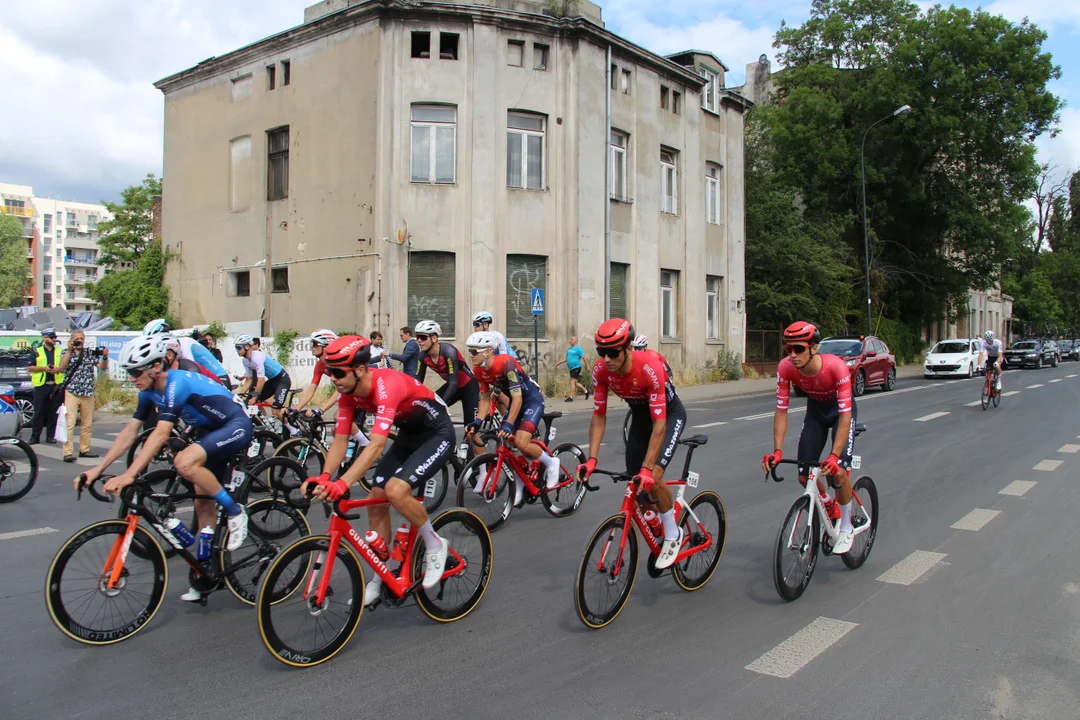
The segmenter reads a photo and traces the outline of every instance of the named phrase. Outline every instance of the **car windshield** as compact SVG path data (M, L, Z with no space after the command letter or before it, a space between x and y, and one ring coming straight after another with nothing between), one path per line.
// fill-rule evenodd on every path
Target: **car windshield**
M969 349L968 343L957 341L950 341L948 342L940 342L931 350L931 354L946 354L967 353Z
M1061 349L1066 350L1071 350L1074 345L1074 341L1070 340L1063 340L1058 342Z
M818 352L847 357L861 355L863 344L861 340L838 339L823 340L819 345Z
M1038 345L1033 341L1022 341L1014 344L1011 349L1022 350L1037 349Z

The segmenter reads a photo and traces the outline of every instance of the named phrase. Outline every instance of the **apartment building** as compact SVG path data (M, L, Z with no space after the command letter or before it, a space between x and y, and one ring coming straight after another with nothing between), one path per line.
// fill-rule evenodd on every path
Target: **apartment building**
M103 205L36 197L31 186L0 183L0 212L19 217L23 220L31 280L24 303L44 308L61 307L73 313L94 310L98 303L88 296L86 285L101 279L105 269L98 263L97 224L112 217Z
M425 318L438 320L446 338L464 341L474 312L487 309L514 346L533 344L532 288L545 290L546 308L539 324L541 366L555 366L571 334L587 338L608 315L629 317L676 366L703 366L725 348L743 355L743 113L750 103L724 89L725 65L710 53L692 50L663 58L606 30L596 4L577 2L574 17L554 17L543 0L475 0L471 3L328 0L306 8L304 24L158 81L165 100L163 235L165 246L179 257L167 270L174 313L183 325L262 318L264 334L283 329L309 331L317 326L389 331Z

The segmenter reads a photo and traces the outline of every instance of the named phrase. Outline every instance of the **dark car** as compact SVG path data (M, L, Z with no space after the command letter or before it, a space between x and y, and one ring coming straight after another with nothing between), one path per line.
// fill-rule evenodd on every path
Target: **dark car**
M1063 352L1057 340L1051 339L1047 339L1043 341L1049 345L1055 357L1055 362L1051 365L1055 366L1063 360Z
M1025 339L1014 343L1005 353L1005 362L1009 368L1032 367L1040 370L1045 364L1055 368L1058 363L1057 350L1047 342L1039 339Z
M851 370L853 395L857 397L862 395L867 387L879 386L886 391L894 390L896 382L896 362L894 356L883 341L873 336L842 336L823 339L820 343L818 352L836 355L842 358Z
M1058 340L1058 343L1062 354L1061 356L1063 360L1075 360L1080 361L1080 341L1068 339Z
M0 349L0 382L12 386L14 390L15 403L22 415L22 427L29 427L32 421L34 412L33 399L33 389L27 367L32 365L34 357L32 350L8 349Z

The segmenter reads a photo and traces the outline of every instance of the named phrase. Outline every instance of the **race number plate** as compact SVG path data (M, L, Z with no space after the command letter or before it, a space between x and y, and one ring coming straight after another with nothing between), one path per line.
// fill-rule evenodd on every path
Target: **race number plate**
M861 468L861 456L853 455L851 463L851 469L857 470Z
M252 405L248 405L245 409L249 416L253 417L259 414L260 408Z
M436 491L436 479L430 479L426 481L424 491L424 497L429 498L434 498Z
M556 427L551 427L549 431L547 444L550 445L554 442L556 435Z
M245 476L243 472L238 470L233 470L232 472L230 481L226 487L227 490L231 492L237 490L244 481Z
M698 473L694 471L690 471L687 478L686 485L692 488L697 488L699 481L700 477Z
M258 457L260 448L258 444L252 443L249 447L247 451L247 456L250 458L254 458Z
M460 460L465 460L468 452L468 448L467 444L463 442L459 447L458 452L458 456Z
M364 425L365 428L370 428L374 426L375 419L374 415L369 413L365 418Z

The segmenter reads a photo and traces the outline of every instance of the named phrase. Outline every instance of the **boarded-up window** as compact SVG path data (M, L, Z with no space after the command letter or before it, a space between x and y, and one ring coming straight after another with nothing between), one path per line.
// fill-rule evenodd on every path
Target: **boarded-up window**
M627 294L628 286L629 265L620 263L611 263L611 274L610 307L611 317L615 317L627 319L629 314L628 298Z
M532 338L534 334L531 296L533 287L545 290L545 311L547 311L550 300L546 293L547 257L532 255L508 255L506 259L506 291L507 325L503 334L509 338ZM546 338L546 315L539 315L539 337Z
M420 320L432 320L440 324L443 338L455 336L455 253L439 252L410 252L409 257L407 300L408 325L413 328Z
M231 80L231 101L235 102L248 98L252 93L252 75L249 73L245 75Z
M251 204L251 136L244 136L230 140L230 171L229 180L230 186L229 207L231 211L239 211L248 209Z

